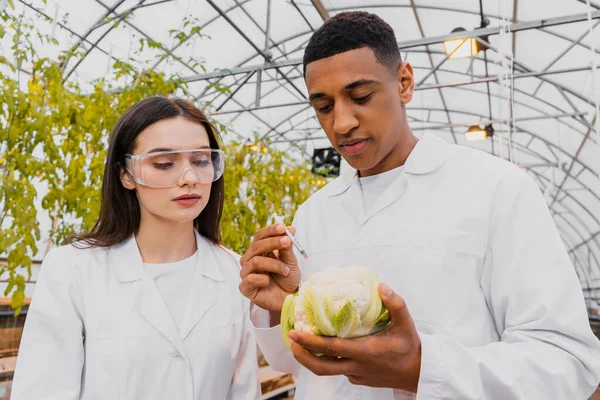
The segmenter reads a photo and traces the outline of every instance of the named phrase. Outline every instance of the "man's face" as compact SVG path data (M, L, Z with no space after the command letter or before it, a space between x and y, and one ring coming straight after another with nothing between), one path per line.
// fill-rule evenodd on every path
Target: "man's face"
M352 167L360 171L363 176L376 174L387 170L395 161L390 159L401 153L403 134L407 127L404 104L408 103L412 97L414 82L410 65L403 63L398 71L393 71L378 62L373 51L369 47L349 51L309 63L306 67L306 82L310 98L320 123L333 146L346 160Z

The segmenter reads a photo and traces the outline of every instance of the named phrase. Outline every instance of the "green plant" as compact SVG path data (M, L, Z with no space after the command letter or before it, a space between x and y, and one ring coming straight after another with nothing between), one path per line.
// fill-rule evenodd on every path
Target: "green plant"
M150 95L173 95L188 97L186 82L176 76L168 76L152 70L139 71L128 60L114 61L107 76L83 88L72 80L64 81L65 61L73 57L83 57L75 48L60 54L57 60L39 57L35 51L36 45L57 46L56 39L39 33L32 21L12 12L13 7L0 12L0 38L12 35L11 57L0 56L0 97L3 101L0 111L0 254L7 254L7 261L0 263L0 276L9 278L4 296L12 296L12 307L19 313L24 300L25 283L31 276L32 256L43 254L53 245L62 245L75 232L90 229L98 215L101 185L109 133L122 113L134 103ZM257 152L253 147L265 149L264 144L249 146L234 142L224 145L228 156L226 179L226 200L222 224L224 244L238 252L244 251L256 229L266 223L267 216L274 211L291 216L297 205L324 182L313 177L308 166L296 162L283 152L273 149ZM195 21L188 19L183 25L183 31L170 31L178 45L184 45L189 38L202 37ZM41 233L38 221L40 211L47 213L52 222L49 234L50 241L46 249L38 249ZM212 121L226 139L226 128L217 121ZM128 82L120 90L113 86L112 81ZM219 91L229 92L228 87L217 87Z

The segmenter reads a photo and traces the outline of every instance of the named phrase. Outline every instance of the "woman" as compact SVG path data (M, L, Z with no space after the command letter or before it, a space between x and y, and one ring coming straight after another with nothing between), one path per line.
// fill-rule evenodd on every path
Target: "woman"
M103 183L100 215L92 231L79 237L70 245L54 249L45 257L24 329L13 384L12 400L71 399L156 399L181 400L260 399L256 347L248 322L249 305L239 293L239 259L220 245L219 225L223 204L223 184L224 156L219 147L218 135L203 114L188 101L154 97L135 104L120 119L111 135Z

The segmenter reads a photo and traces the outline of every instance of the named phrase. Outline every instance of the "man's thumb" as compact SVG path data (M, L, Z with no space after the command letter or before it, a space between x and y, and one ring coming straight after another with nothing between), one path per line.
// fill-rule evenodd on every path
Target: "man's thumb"
M397 294L385 284L381 283L379 286L379 293L384 306L388 309L390 316L392 326L400 327L408 324L412 325L412 317L411 317L405 302L403 298Z

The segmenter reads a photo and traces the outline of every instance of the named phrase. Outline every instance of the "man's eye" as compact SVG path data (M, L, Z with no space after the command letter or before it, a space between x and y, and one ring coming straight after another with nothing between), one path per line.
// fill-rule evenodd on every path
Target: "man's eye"
M330 104L327 105L322 107L317 107L317 110L322 113L326 113L330 111L332 107L332 105Z
M366 102L371 98L372 94L373 93L371 93L367 95L362 97L355 98L352 100L356 103L361 104Z

